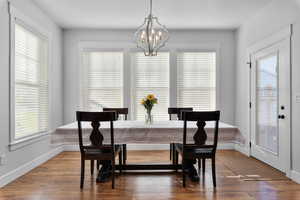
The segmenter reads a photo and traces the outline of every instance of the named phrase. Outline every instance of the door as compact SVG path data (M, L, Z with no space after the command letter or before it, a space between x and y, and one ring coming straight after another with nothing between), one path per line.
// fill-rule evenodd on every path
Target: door
M288 140L289 140L290 128L290 39L287 38L272 45L254 52L250 53L251 65L251 132L251 145L250 152L252 156L274 167L281 171L286 172L289 160L289 153L288 148L290 148Z

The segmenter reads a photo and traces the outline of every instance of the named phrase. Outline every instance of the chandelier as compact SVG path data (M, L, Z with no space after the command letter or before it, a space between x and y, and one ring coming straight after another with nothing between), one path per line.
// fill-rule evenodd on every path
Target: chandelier
M156 56L159 49L164 46L168 39L169 39L169 35L168 31L165 26L159 23L158 18L153 16L152 13L152 0L150 0L150 11L149 15L145 18L144 23L139 27L134 36L135 36L135 41L137 45L137 47L143 50L146 57L147 56Z

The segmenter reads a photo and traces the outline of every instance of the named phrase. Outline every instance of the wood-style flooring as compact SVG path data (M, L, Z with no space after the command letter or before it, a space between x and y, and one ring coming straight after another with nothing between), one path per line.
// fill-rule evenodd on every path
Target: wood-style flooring
M284 174L255 159L247 157L235 151L226 150L217 152L217 187L214 191L212 184L210 162L207 161L206 174L201 176L200 183L187 182L187 187L183 188L181 182L181 174L173 172L130 172L116 177L116 189L111 190L111 182L105 183L95 183L96 174L90 176L89 161L86 166L86 175L84 189L80 190L79 186L80 174L80 156L79 152L66 152L62 153L10 184L0 190L0 200L77 200L81 199L122 200L164 200L173 199L177 200L181 199L192 200L212 199L217 200L276 200L280 199L285 200L300 200L300 185L286 178ZM146 163L169 162L169 151L128 151L128 163Z

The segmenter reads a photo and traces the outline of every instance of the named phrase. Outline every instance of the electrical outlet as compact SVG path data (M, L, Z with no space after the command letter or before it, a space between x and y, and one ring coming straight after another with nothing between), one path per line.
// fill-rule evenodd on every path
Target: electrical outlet
M3 165L7 164L6 163L6 158L5 154L1 154L0 157L0 166Z
M300 103L300 94L296 94L295 100L296 98L296 103Z

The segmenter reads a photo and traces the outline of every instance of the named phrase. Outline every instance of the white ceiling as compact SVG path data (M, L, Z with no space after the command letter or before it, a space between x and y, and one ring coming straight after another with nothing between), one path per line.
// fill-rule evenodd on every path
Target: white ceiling
M169 28L180 29L232 29L236 28L245 20L272 1L273 0L153 0L153 13L159 18L160 22ZM135 28L142 24L143 20L147 13L149 0L33 0L37 5L49 15L57 23L64 28Z

